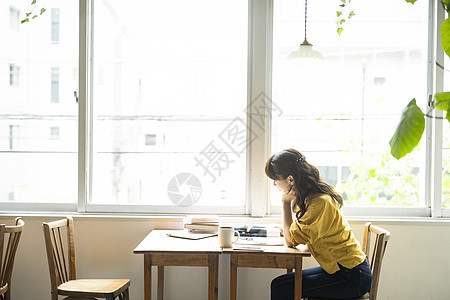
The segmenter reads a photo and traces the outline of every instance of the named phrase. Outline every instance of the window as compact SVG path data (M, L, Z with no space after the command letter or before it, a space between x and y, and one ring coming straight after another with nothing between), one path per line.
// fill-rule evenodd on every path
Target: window
M19 85L19 81L20 67L14 64L10 64L9 67L9 85L15 87L16 87Z
M323 60L307 61L288 60L287 56L304 40L304 2L293 0L246 1L238 0L123 0L90 1L67 0L17 30L11 30L17 12L7 4L0 7L11 22L0 25L15 41L0 48L0 90L4 91L0 104L0 160L4 166L0 172L0 210L36 210L92 212L190 213L244 214L259 216L280 213L279 195L264 174L264 162L271 154L287 147L297 148L345 198L345 213L351 215L402 216L450 216L449 180L449 125L439 114L433 121L427 120L426 131L418 148L397 162L389 153L389 142L404 107L414 97L424 112L429 94L450 88L444 85L448 75L431 64L435 56L430 51L438 40L443 9L431 1L418 1L413 5L404 1L352 1L356 16L346 22L341 37L336 32L336 11L339 4L334 0L308 1L308 41L323 54Z
M60 21L65 23L63 34L67 37L64 44L60 43L57 52L48 41L50 22L54 21L59 8L50 13L45 13L27 23L18 25L21 30L9 32L7 40L11 39L12 43L3 43L0 49L0 78L4 79L0 84L2 95L0 101L0 160L2 168L0 170L0 206L2 211L11 210L37 210L41 211L62 210L67 211L76 209L77 197L77 166L78 108L75 101L54 106L52 102L58 102L59 93L72 96L79 82L72 83L72 70L78 66L78 1L58 1L58 3L74 14ZM0 15L16 12L6 5L0 5ZM55 139L58 132L66 134ZM71 83L67 86L60 85L63 82ZM0 32L5 33L5 28L0 28ZM0 26L10 26L7 22ZM14 88L4 88L12 85Z
M245 139L245 114L247 87L247 3L241 0L225 1L194 0L146 1L128 1L112 0L105 2L98 1L94 3L93 61L94 77L92 103L94 116L93 131L92 194L89 204L148 205L153 212L160 205L167 211L188 207L224 207L225 211L244 212L245 198L245 148L238 155L230 148L227 130L233 130L238 125Z
M50 135L51 139L58 139L59 137L60 132L59 127L50 127Z
M323 60L305 59L288 59L289 53L297 49L304 37L304 8L300 1L274 1L274 11L272 99L285 112L280 116L274 115L272 125L272 151L276 152L289 147L296 148L305 154L307 160L318 167L322 177L342 194L347 206L409 206L413 207L429 205L422 194L424 170L422 163L425 155L423 141L417 150L398 161L390 155L389 142L398 122L401 111L411 99L416 98L423 111L426 104L427 84L427 31L428 14L426 1L409 6L404 3L393 3L387 0L374 2L360 1L353 6L358 15L345 24L343 33L339 36L336 32L336 7L333 1L308 2L307 33L308 41L313 44L313 48L323 54ZM279 196L272 197L272 205L279 205ZM384 8L389 6L389 13L385 13Z
M16 8L10 6L9 8L10 12L10 28L15 31L17 31L19 30L20 18L20 11Z
M18 150L19 144L19 126L17 125L9 125L9 150Z
M59 101L59 68L57 67L52 67L51 70L51 102L54 103L58 103Z
M146 134L145 137L145 145L148 146L155 146L157 142L156 141L157 135L155 134Z
M59 15L60 9L58 8L52 8L51 11L51 43L54 44L59 44L60 40L60 20Z

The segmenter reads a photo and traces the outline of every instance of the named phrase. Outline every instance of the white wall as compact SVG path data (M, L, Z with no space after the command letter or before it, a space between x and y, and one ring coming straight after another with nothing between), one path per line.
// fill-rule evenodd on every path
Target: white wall
M448 299L450 292L450 220L436 222L376 220L372 222L391 231L392 236L387 249L382 271L379 293L379 300ZM74 216L75 227L77 272L79 278L131 278L131 299L143 300L143 256L133 254L133 250L152 228L178 228L181 224L172 218L120 217L112 218L104 217ZM50 299L50 283L41 222L55 220L61 217L24 216L25 228L19 246L13 271L12 286L12 299L21 300L37 300ZM196 300L207 299L206 295L207 275L206 268L194 267L167 267L165 277L165 300L175 299ZM239 268L238 273L238 300L259 300L270 299L270 280L284 271L275 269L255 269ZM219 267L219 300L229 299L229 255L221 255ZM362 242L363 221L349 221L358 239ZM0 223L12 224L15 217L9 216L0 216ZM306 268L315 265L313 258L306 258ZM156 281L153 275L153 291L156 292Z

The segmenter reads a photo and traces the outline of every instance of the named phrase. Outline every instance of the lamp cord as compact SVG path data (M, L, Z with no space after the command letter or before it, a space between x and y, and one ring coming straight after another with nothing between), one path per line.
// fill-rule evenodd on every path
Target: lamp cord
M307 41L307 0L305 0L305 41Z

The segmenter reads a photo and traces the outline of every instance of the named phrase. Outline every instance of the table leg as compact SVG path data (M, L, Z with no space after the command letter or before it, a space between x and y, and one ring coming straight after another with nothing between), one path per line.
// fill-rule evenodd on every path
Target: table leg
M151 300L151 269L152 265L151 258L151 254L144 254L144 299L147 300Z
M295 275L294 284L295 288L294 295L295 295L294 299L297 300L301 300L302 286L302 257L300 256L296 256L295 259Z
M230 257L230 300L236 300L237 294L237 262L238 256L235 254L231 254Z
M159 300L163 300L164 288L164 266L158 266L158 282L157 299Z
M212 255L208 255L208 300L217 300L218 298L218 263L219 257L216 253Z

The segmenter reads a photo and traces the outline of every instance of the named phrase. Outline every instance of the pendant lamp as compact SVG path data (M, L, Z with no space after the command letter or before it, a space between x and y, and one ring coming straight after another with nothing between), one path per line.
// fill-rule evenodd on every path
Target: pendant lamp
M297 50L292 52L288 55L288 59L323 59L323 55L319 52L313 49L313 45L308 42L307 39L307 0L305 0L305 35L303 43L300 44L298 49Z

